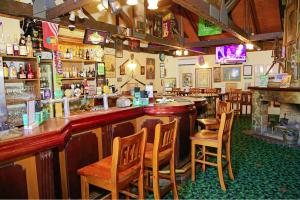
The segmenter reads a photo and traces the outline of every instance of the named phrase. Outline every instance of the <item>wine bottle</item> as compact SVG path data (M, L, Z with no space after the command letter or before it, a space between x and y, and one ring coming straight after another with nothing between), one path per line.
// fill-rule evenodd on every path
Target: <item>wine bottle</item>
M86 53L86 60L89 60L90 58L89 50L87 48Z
M77 69L75 64L73 64L72 66L73 70L72 68L72 73L73 75L72 74L73 78L76 78L77 76Z
M70 53L68 47L66 53L65 57L66 59L70 59Z
M27 66L28 71L27 76L28 79L34 79L34 74L30 63L28 63Z
M26 75L24 69L23 68L23 64L19 64L19 68L18 77L20 79L26 79Z
M9 77L9 69L6 62L4 62L3 65L3 69L4 79L8 79Z

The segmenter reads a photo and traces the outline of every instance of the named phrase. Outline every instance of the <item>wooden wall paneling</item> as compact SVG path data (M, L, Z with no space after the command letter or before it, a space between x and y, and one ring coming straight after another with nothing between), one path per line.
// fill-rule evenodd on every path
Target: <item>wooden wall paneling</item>
M38 182L37 173L35 156L31 156L24 159L16 161L15 163L25 168L26 172L27 190L29 199L38 199L39 197Z
M179 156L176 158L179 158L180 161L185 161L180 163L178 160L176 164L177 169L178 167L182 167L185 163L186 165L186 161L188 161L190 157L190 138L189 140L190 134L190 118L189 113L183 113L185 114L181 114L178 116L180 120L179 125L179 130L178 144L177 145L179 149Z
M148 134L147 142L153 143L154 142L155 130L155 126L159 123L168 123L169 121L169 117L163 117L145 116L145 117L141 122L140 129L143 128L147 128Z
M66 151L63 150L59 151L59 164L60 168L61 184L61 188L62 198L64 199L68 199L68 191L67 176L66 159L65 152Z
M76 199L81 197L81 192L80 177L77 173L77 170L85 166L93 163L98 161L98 143L96 134L91 131L88 132L80 133L72 136L68 142L65 148L65 152L66 170L67 176L68 194L68 198L76 198Z
M0 166L0 199L28 199L27 183L26 178L26 169L19 164L13 164L13 163L8 165Z
M37 154L35 158L36 160L37 176L38 180L39 198L42 199L53 199L57 197L55 197L54 182L54 177L53 158L53 154L52 150L48 150L48 151L41 152Z
M136 129L133 123L132 122L136 120L130 120L132 121L127 121L122 123L114 124L112 126L112 135L113 135L112 139L114 139L116 137L125 137L131 135L135 133Z
M112 144L112 127L111 125L108 125L101 127L102 133L102 143L103 147L102 145L103 156L104 158L111 155L112 151L111 152Z
M61 180L60 157L59 158L60 153L60 149L58 147L53 149L52 148L53 156L53 162L54 180L54 184L55 198L58 199L62 199L62 184ZM62 148L61 146L60 148Z

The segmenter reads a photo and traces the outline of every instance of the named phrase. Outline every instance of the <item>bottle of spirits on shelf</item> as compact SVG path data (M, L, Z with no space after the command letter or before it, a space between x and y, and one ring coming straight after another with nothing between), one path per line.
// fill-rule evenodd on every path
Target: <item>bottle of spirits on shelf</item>
M22 56L27 56L26 40L26 39L24 35L21 35L19 43L19 55Z
M90 54L88 48L86 51L86 60L90 60Z
M23 64L19 64L19 68L18 77L20 79L26 79L26 75L23 67Z
M19 43L16 35L15 37L13 47L13 55L15 56L19 56L20 54L20 50Z
M9 55L14 55L13 47L13 43L12 45L11 41L9 37L8 38L6 46L6 54Z
M89 69L87 73L87 77L91 78L92 76L92 72L90 68Z
M81 49L81 59L85 59L85 53L84 49Z
M67 59L70 59L70 53L68 47L65 55L66 60Z
M95 77L95 68L92 68L92 72L91 75L92 73L92 77Z
M94 60L94 53L92 48L90 51L90 60Z
M71 48L69 54L69 59L73 59L73 52Z
M26 40L26 44L27 54L30 58L31 57L33 56L33 53L32 40L30 35L28 35Z
M9 79L17 79L17 70L15 65L14 62L10 62L9 73Z
M30 63L28 63L27 66L28 71L27 76L28 79L34 79L34 74Z
M6 62L4 62L3 65L3 71L4 79L8 79L9 77L9 69Z
M77 78L77 69L75 64L73 64L72 67L72 74L73 78Z

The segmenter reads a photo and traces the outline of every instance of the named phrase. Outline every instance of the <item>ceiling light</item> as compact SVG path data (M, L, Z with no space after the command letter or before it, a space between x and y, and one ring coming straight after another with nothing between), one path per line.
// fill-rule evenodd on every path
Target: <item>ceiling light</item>
M184 50L183 55L187 56L189 54L188 50Z
M175 54L178 56L182 56L182 50L176 50Z
M246 47L248 50L253 50L254 49L254 45L250 43L248 43L247 42Z
M154 10L158 9L158 0L148 0L148 9L150 10Z
M97 8L99 11L100 12L104 10L105 10L105 8L103 4L101 3L100 2L97 6Z
M137 5L138 4L138 0L127 0L126 4L127 2L127 5L134 6L132 5Z
M120 5L119 1L115 0L110 0L109 3L109 4L111 8L112 13L115 14L119 13L121 9L121 3Z

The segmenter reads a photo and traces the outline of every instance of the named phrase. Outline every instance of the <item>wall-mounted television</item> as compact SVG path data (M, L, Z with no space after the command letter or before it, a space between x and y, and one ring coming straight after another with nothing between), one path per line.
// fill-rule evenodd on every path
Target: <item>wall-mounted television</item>
M216 47L216 63L223 64L229 64L246 62L246 46L241 44L236 44L232 45L222 46Z

